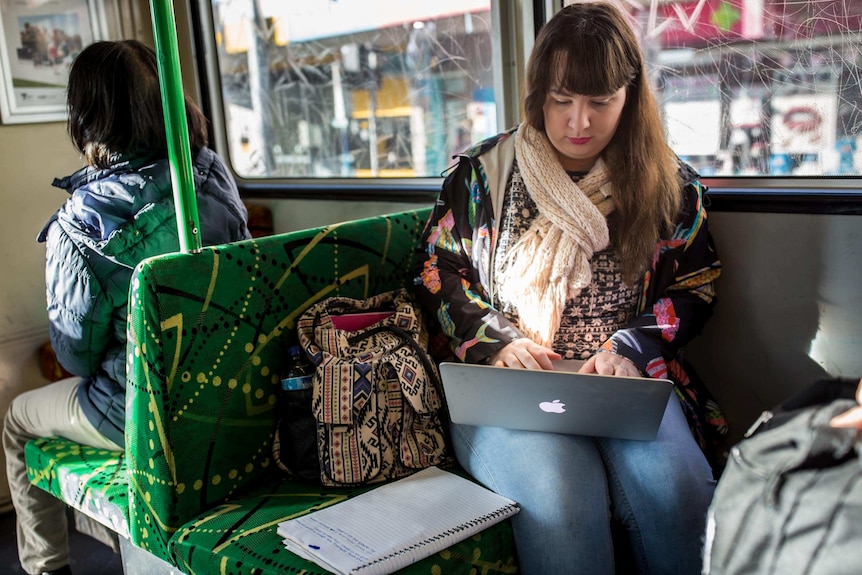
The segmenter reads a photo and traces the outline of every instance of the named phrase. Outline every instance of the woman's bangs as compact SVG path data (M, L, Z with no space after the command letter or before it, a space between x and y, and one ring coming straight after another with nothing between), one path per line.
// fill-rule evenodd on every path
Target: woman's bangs
M558 88L572 94L595 96L601 96L613 94L622 87L628 84L631 76L619 55L612 52L608 49L601 53L589 46L572 47L567 51L559 50L552 61L550 69L557 71L557 76L551 84L551 88Z

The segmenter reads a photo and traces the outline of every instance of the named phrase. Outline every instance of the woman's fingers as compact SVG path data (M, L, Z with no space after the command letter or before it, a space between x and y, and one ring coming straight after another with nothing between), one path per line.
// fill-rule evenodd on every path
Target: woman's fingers
M540 345L526 338L519 338L511 342L491 357L491 365L516 368L539 369L553 369L552 361L561 359L560 355L548 348Z
M834 417L829 424L833 427L862 429L862 407L856 407Z
M594 373L602 375L606 375L632 377L640 377L641 373L632 361L618 354L606 352L599 352L587 360L579 371L583 373Z

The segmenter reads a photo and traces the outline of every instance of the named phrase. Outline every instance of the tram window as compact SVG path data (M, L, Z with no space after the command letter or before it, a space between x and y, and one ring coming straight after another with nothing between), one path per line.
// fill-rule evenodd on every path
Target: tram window
M248 180L321 182L328 178L358 182L371 178L437 178L450 163L452 154L506 126L497 121L510 113L508 99L517 98L517 86L497 79L500 59L512 58L511 69L524 70L522 54L494 54L496 47L512 45L523 30L497 28L491 11L508 4L500 0L441 0L414 2L391 0L357 0L286 2L279 0L209 0L212 30L216 45L216 84L209 84L221 103L221 143L237 175ZM647 2L620 2L641 38L673 149L701 173L712 188L744 190L778 188L857 190L862 159L862 0L651 0ZM531 3L549 8L559 0ZM496 108L505 99L507 112Z
M660 96L670 140L675 151L706 176L764 176L788 178L807 176L850 176L862 174L862 99L860 76L862 69L862 0L733 0L653 1L628 9L649 58L651 76Z
M492 53L491 0L440 0L417 2L366 0L286 2L279 0L212 0L212 19L217 47L218 69L228 155L236 173L243 178L338 178L437 177L449 166L452 154L472 143L497 132Z

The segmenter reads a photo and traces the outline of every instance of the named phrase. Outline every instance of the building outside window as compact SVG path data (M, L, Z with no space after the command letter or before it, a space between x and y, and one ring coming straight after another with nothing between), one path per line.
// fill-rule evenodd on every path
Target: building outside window
M499 125L495 94L495 35L501 34L490 11L501 4L487 0L435 0L407 2L400 0L211 0L228 155L235 171L242 178L437 178L452 162L452 155L507 126ZM692 1L656 0L622 3L641 38L674 151L705 175L759 177L850 176L862 174L862 89L862 0L696 0ZM516 93L501 96L517 99Z
M862 171L860 88L862 0L810 0L799 2L787 0L701 0L686 2L655 2L631 13L648 51L662 101L669 135L676 152L690 162L704 175L741 176L820 176L859 175Z
M449 164L451 155L471 142L496 133L492 67L490 0L435 0L431 2L405 2L394 0L361 0L286 2L279 0L220 0L212 2L230 155L235 170L243 177L437 177Z

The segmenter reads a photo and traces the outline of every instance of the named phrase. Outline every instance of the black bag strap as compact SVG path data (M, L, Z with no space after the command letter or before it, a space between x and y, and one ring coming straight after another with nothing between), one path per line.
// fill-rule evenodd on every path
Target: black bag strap
M763 411L745 433L744 438L750 437L759 432L778 427L784 424L807 408L817 406L826 405L840 399L855 399L858 379L838 377L817 380L782 401L770 409Z

